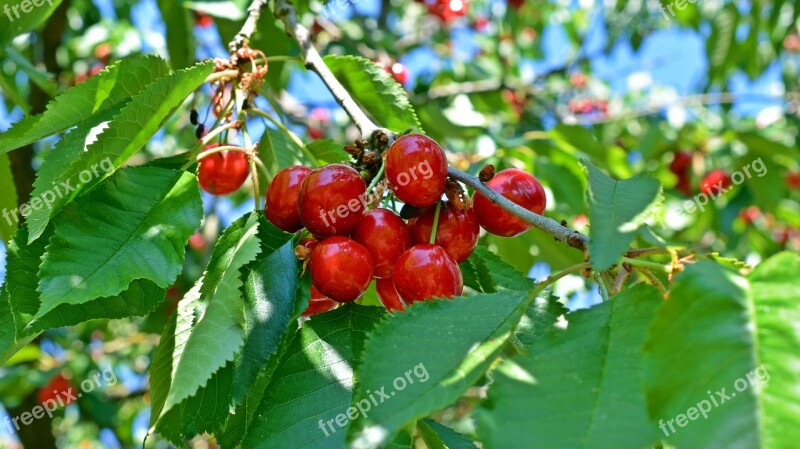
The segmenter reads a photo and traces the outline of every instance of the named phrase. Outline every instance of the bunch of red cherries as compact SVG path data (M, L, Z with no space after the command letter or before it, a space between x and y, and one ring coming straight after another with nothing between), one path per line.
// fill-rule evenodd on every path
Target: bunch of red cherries
M365 180L357 170L345 164L332 164L316 169L300 166L285 168L275 175L266 192L265 215L270 222L283 231L296 232L306 229L311 236L300 240L297 252L306 254L312 283L310 304L305 316L324 312L361 297L374 279L380 301L389 311L401 310L413 302L462 295L463 279L459 264L470 256L478 243L479 227L499 236L512 237L527 231L531 225L496 205L491 200L476 192L471 201L457 202L442 200L448 181L446 156L440 145L429 137L418 134L400 136L388 149L384 160L387 185L393 195L416 212L412 218L405 220L391 209L380 207L371 208ZM542 214L547 204L544 189L535 177L519 169L506 169L497 173L485 184L508 199L534 213Z

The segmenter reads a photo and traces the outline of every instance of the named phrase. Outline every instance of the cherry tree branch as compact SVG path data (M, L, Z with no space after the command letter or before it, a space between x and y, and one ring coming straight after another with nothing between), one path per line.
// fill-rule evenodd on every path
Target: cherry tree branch
M362 109L358 106L350 95L325 64L320 55L311 42L309 30L300 23L293 5L290 0L275 0L275 16L284 23L288 35L295 39L301 49L306 68L316 73L328 88L337 102L350 117L358 128L364 138L368 138L380 129L372 120L368 118ZM258 4L259 0L253 1Z
M533 213L511 201L490 188L477 178L453 167L448 167L448 175L470 187L481 194L494 203L537 228L551 235L560 241L567 243L569 246L583 250L588 249L588 237L576 231L565 226L550 218Z
M299 21L294 7L290 0L275 0L275 16L284 23L288 35L295 39L302 51L307 68L317 73L333 95L338 103L352 119L361 132L362 137L369 138L382 129L367 117L363 110L357 105L348 92L335 77L312 44L309 31ZM588 247L588 237L559 223L554 220L531 212L512 202L488 187L477 178L450 166L448 170L449 176L473 188L496 204L539 229L549 234L572 247L585 251ZM255 0L254 4L260 1Z
M261 11L267 7L269 0L254 0L247 11L247 18L243 26L234 38L229 44L229 52L233 55L247 43L255 32Z

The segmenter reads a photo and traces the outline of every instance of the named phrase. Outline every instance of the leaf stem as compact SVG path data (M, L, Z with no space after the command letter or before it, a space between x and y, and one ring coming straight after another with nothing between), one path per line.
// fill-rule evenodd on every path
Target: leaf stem
M651 262L638 259L632 259L624 256L623 261L627 263L633 267L644 268L669 274L673 272L673 267L669 265L665 265L660 263L655 262Z
M564 277L575 272L591 268L591 262L584 262L566 268L558 273L550 276L546 279L538 284L535 290L537 295L546 288L559 280Z
M241 152L247 154L251 151L241 147L235 146L227 145L225 146L221 146L210 149L205 151L201 153L196 157L196 161L198 162L207 157L213 154L218 153L225 151L230 151Z
M437 234L438 230L440 213L441 209L441 201L438 201L436 206L433 223L432 229L429 241L430 244L435 244Z

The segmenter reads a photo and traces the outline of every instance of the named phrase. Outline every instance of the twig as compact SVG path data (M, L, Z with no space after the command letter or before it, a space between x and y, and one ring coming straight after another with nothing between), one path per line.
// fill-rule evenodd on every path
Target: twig
M646 278L647 278L650 283L659 290L664 298L667 298L669 293L666 288L660 280L649 270L645 268L637 267L634 269L639 273L640 273Z
M247 18L243 26L239 32L229 44L229 52L233 55L247 43L255 32L256 30L257 23L260 17L261 10L267 7L268 3L268 0L254 0L247 11Z
M449 176L462 182L481 194L494 203L537 228L551 235L562 242L566 242L569 246L583 250L586 250L588 246L588 237L579 232L562 225L553 219L539 215L529 211L509 200L487 186L477 178L453 167L448 167L448 174Z
M309 30L300 23L297 17L295 9L290 0L275 0L275 16L284 23L288 35L296 40L301 49L306 68L318 74L338 103L352 119L364 138L369 138L380 129L373 121L369 119L325 64L320 55L311 43ZM262 2L259 0L255 0L254 4Z

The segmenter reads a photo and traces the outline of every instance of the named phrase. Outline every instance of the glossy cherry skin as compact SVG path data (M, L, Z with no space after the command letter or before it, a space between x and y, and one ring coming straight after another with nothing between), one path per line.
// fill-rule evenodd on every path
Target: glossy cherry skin
M447 161L444 151L438 143L426 136L419 134L409 134L398 138L389 149L385 163L386 176L390 183L393 193L404 203L417 207L425 207L435 204L442 196L445 190L447 174Z
M387 209L379 208L368 211L363 215L351 237L365 247L371 254L375 263L374 276L378 278L387 278L392 276L397 258L411 246L411 240L408 228L403 220L395 213Z
M405 305L399 295L394 285L394 282L392 278L376 279L376 289L380 302L390 311L402 311L405 309Z
M731 185L731 180L726 171L721 169L717 169L708 173L701 183L700 189L703 194L712 196L720 193Z
M395 287L400 296L406 304L436 298L449 298L460 295L463 290L463 280L460 268L441 246L428 244L421 244L413 247L401 255L396 262L395 273L393 278Z
M313 250L319 242L315 239L310 237L307 237L302 239L297 243L300 245L308 249L313 251Z
M226 195L237 191L245 182L249 174L249 163L244 153L235 151L230 151L211 154L203 158L200 162L198 170L198 178L200 186L206 191L215 195ZM207 150L219 146L217 145L211 145L204 148Z
M317 244L311 254L309 266L312 283L322 294L335 301L342 302L351 302L362 296L367 289L372 279L373 271L373 260L368 250L352 239L342 236L333 236L322 241Z
M546 208L546 196L543 187L534 176L521 170L512 168L503 170L496 174L496 176L485 184L506 198L528 210L541 215ZM482 195L476 192L473 199L473 207L477 215L481 227L493 234L504 237L513 237L521 234L531 228L530 224L501 208Z
M311 297L307 309L301 314L306 317L322 313L335 309L341 303L339 303L328 298L321 293L312 285L310 288Z
M265 195L266 200L265 215L270 222L280 229L287 232L295 232L303 228L297 205L301 186L306 177L313 171L309 167L293 166L279 171L271 181Z
M441 207L438 228L435 243L444 248L456 263L461 263L469 257L477 246L479 235L479 223L477 215L472 208L462 211L458 211L447 202L444 202ZM431 207L421 216L410 220L408 224L413 244L429 243L435 216L436 207Z
M300 218L303 224L315 237L322 238L334 235L346 235L351 233L355 228L363 215L365 207L364 202L366 190L366 184L359 172L351 167L341 164L332 164L314 170L306 176L301 187L297 205Z

